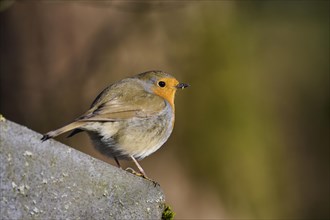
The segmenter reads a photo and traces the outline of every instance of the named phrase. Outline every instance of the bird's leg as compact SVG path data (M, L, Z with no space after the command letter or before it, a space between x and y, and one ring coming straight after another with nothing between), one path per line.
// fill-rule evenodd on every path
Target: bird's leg
M155 187L158 186L160 186L158 185L160 184L155 181L147 177L146 174L141 166L133 156L131 156L131 158L135 164L138 168L140 172L140 173L135 171L134 169L130 168L131 167L126 168L126 171L128 171L135 175L142 177L152 182L153 182L153 183Z
M133 168L129 167L128 166L125 170L132 173L133 174L138 176L142 176L142 178L144 174L136 172ZM118 165L119 161L118 163L116 157L115 159ZM134 156L133 158L132 156L133 160L135 160Z
M140 176L144 177L144 178L148 179L148 178L145 173L143 169L137 161L132 155L131 158L135 164L138 168L140 172Z
M121 168L119 161L115 156L114 159L116 163L118 168Z

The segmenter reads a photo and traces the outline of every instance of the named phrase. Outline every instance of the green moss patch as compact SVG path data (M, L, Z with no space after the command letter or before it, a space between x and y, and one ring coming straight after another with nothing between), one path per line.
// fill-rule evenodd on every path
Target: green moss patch
M172 210L171 207L165 204L165 206L164 210L162 214L162 220L172 220L174 218L175 214Z

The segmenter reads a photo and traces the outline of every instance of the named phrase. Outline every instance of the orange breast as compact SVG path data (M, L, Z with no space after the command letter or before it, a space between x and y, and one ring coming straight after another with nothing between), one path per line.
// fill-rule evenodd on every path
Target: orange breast
M153 88L153 92L157 95L161 97L162 97L169 102L173 109L173 110L175 109L174 102L175 95L176 91L176 86L178 83L178 81L176 79L172 78L166 78L164 79L160 79L165 82L166 82L166 86L164 87L160 87L156 86Z

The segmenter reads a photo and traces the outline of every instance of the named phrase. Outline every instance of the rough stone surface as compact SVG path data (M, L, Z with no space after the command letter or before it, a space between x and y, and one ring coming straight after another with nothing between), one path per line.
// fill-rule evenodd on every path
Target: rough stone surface
M40 141L41 135L24 127L0 117L0 191L1 195L0 202L0 213L1 219L161 219L164 206L164 196L160 188L149 181L126 172L53 140L49 140L45 142Z

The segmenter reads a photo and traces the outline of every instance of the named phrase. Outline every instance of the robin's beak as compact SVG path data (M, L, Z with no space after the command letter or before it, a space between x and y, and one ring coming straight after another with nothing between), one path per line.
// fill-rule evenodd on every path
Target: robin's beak
M189 84L184 83L180 83L174 87L178 88L176 89L183 89L190 86Z

